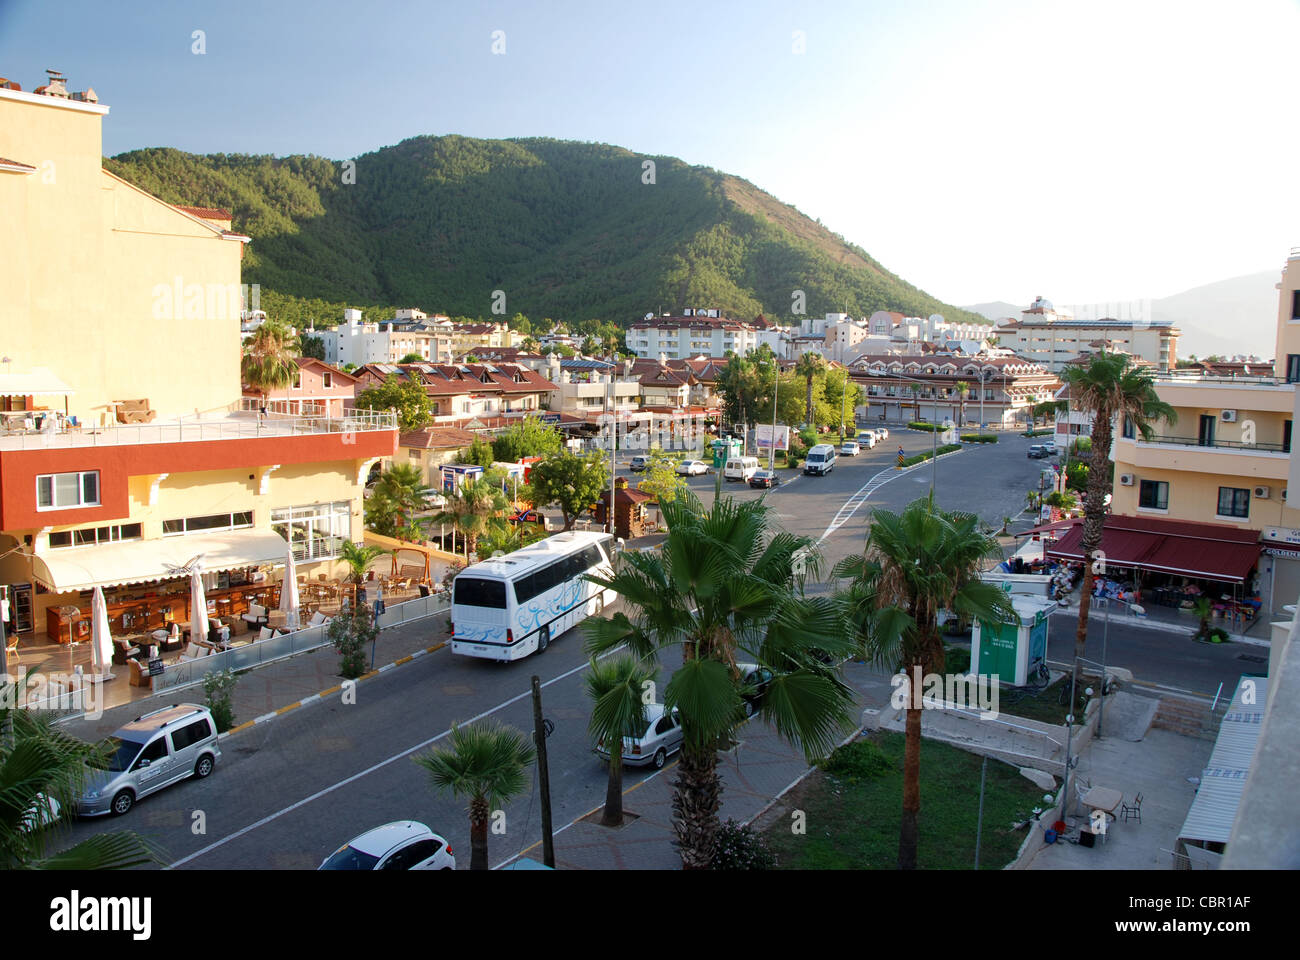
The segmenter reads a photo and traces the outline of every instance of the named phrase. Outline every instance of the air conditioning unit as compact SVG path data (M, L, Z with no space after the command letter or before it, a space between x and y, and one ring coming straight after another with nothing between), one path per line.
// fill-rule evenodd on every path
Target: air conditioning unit
M1268 499L1270 495L1270 488L1267 486L1256 486L1254 489L1254 497L1261 499Z
M1119 477L1121 485L1126 486L1134 486L1135 478L1133 474L1123 474Z
M1237 410L1221 410L1221 420L1224 422L1235 422L1237 419Z

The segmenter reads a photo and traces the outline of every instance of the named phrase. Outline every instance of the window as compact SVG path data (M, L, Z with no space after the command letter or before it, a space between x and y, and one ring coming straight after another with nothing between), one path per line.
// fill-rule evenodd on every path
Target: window
M166 736L160 736L146 747L134 764L132 769L140 769L145 765L145 761L153 763L168 756Z
M208 532L248 528L253 526L253 511L228 513L168 520L163 521L163 536L185 535Z
M272 509L271 517L272 529L293 545L295 561L307 561L338 556L344 542L351 538L351 505L348 501Z
M1142 480L1140 484L1139 506L1143 508L1164 510L1168 509L1168 492L1169 484L1166 482Z
M209 723L206 717L171 732L173 750L178 752L210 736L211 732Z
M1300 354L1289 354L1287 357L1286 374L1286 382L1291 383L1300 382Z
M50 548L56 548L100 544L125 540L142 540L142 524L136 523L51 533L49 537Z
M1122 431L1123 438L1128 439L1135 439L1135 425L1130 417L1125 416L1123 420Z
M301 389L302 385L302 380L301 373L298 373L295 378L292 385L292 389L296 390Z
M37 476L37 506L39 510L60 509L100 505L98 471L88 471Z
M1224 517L1245 518L1249 516L1250 489L1242 488L1220 487L1218 493L1217 515Z
M326 371L322 376L322 387L329 390L332 386L332 373Z
M454 604L499 609L506 609L505 582L470 577L468 578L461 576L454 581Z
M1292 306L1292 320L1300 320L1300 290L1295 290L1291 292L1293 297Z

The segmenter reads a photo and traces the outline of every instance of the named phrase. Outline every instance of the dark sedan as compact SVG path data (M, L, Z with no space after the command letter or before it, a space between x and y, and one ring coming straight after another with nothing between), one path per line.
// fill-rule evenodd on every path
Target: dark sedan
M749 479L749 486L756 488L771 488L779 485L780 481L775 472L767 469L760 469L751 475Z

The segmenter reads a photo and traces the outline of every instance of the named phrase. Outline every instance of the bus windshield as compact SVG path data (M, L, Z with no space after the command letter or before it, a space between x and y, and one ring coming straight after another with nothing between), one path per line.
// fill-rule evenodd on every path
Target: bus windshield
M507 607L505 583L501 581L459 576L454 582L454 604L459 605L503 609Z

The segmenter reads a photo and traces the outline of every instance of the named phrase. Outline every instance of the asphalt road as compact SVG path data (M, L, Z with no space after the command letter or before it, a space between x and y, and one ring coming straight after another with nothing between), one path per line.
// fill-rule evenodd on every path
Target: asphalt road
M205 869L314 868L338 846L372 826L398 819L420 819L448 838L463 869L470 860L464 800L433 792L428 775L410 759L447 739L452 723L488 718L531 731L530 676L541 676L546 714L557 726L548 742L555 827L560 827L602 803L607 772L592 752L586 729L590 707L581 682L585 663L580 630L555 639L546 653L510 665L453 656L446 648L360 684L355 705L337 697L302 708L226 740L216 774L203 781L189 780L142 801L126 818L84 821L72 826L70 842L104 830L135 829L160 843L176 867ZM743 500L764 497L784 529L823 540L826 566L862 546L872 508L898 510L930 489L930 466L891 476L847 517L841 507L894 464L900 443L909 454L931 446L930 436L898 430L885 444L856 457L841 457L830 477L811 477L784 470L785 483L771 491L751 490L747 484L724 484L725 492ZM994 525L1023 505L1024 492L1036 483L1041 463L1025 458L1029 440L1005 434L998 444L968 447L939 461L933 473L937 499L946 508L972 510ZM1203 692L1238 673L1237 650L1204 647L1170 634L1153 634L1112 623L1107 651L1110 662L1133 670L1139 680ZM505 806L501 833L490 836L491 863L501 863L535 842L540 836L540 813L532 792ZM1072 656L1072 620L1053 617L1052 657ZM691 478L690 486L707 505L714 497L714 477ZM628 788L653 772L627 769L624 782ZM658 679L665 683L672 667L667 664ZM838 512L843 524L827 533ZM1100 639L1101 621L1094 621L1093 631Z

